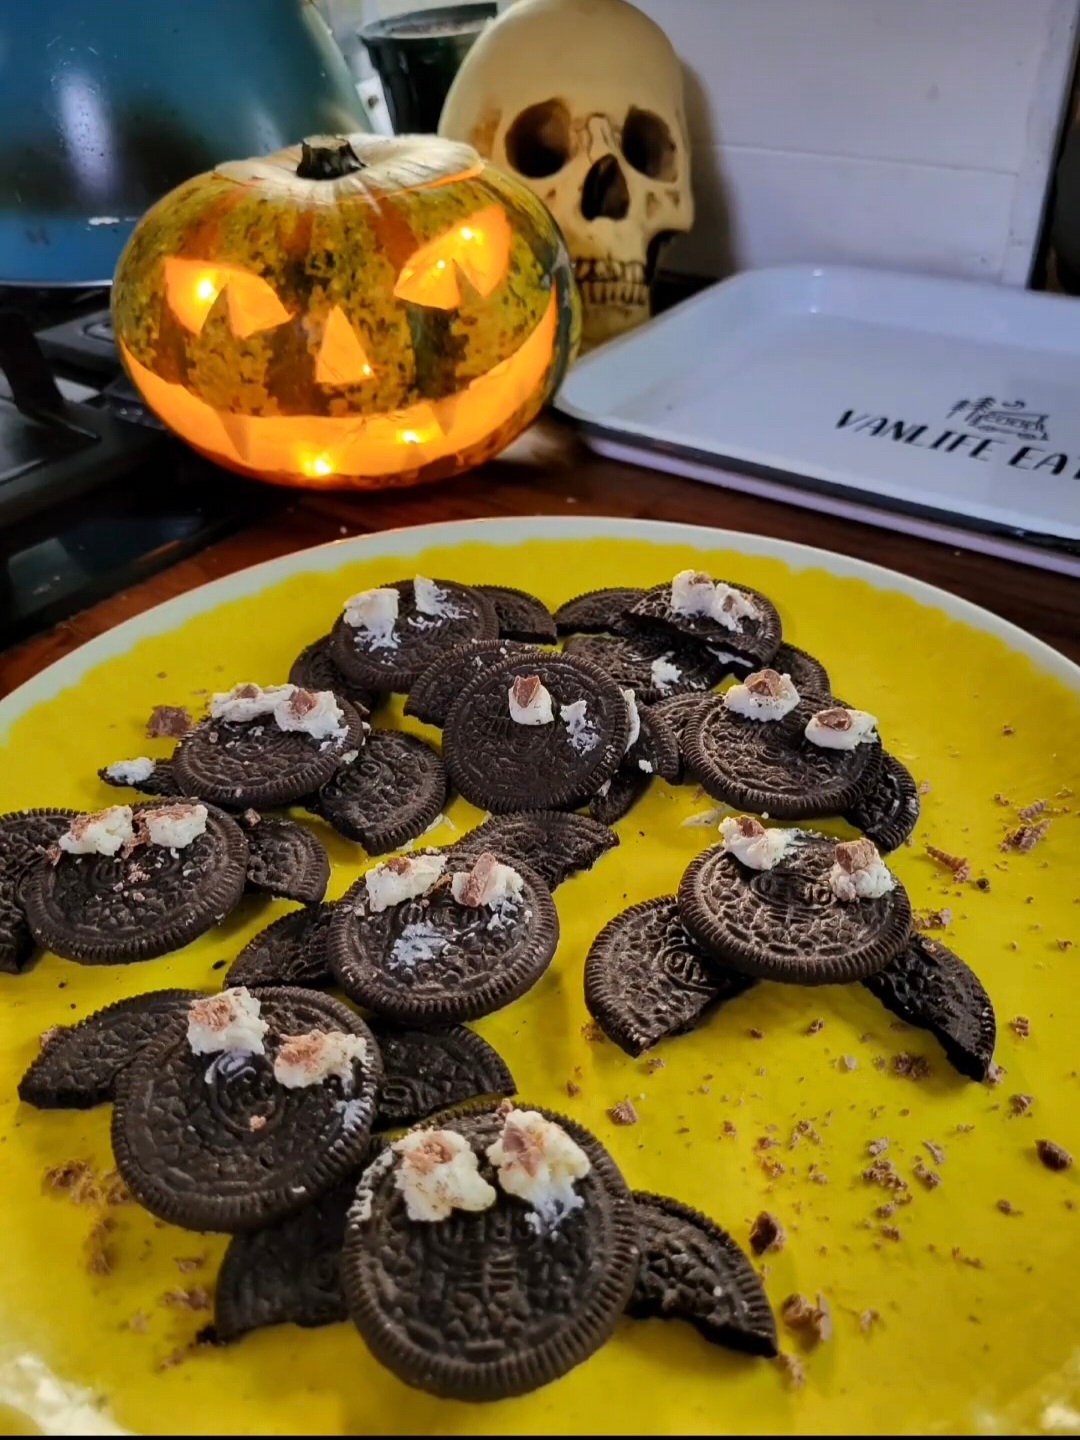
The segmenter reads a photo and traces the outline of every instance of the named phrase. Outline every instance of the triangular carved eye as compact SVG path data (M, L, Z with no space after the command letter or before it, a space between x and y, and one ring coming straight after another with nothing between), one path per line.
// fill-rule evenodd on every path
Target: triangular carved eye
M371 377L373 372L362 343L340 307L335 306L327 316L315 366L315 377L318 384L329 386L337 386L354 384Z
M511 231L505 212L497 205L479 212L419 248L402 268L394 289L395 296L404 301L441 310L456 309L461 303L459 272L481 296L488 296L505 277L509 267Z
M290 314L267 281L233 265L169 257L165 261L165 285L169 306L183 326L196 334L200 333L221 292L225 289L230 328L238 338L245 339L260 331L277 327L289 319Z

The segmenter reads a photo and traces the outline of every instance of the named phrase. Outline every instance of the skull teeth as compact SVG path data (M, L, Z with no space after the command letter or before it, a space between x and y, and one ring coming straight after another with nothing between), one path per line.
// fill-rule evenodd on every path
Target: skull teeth
M619 304L637 307L647 307L649 296L648 288L642 283L632 283L616 281L604 281L586 280L579 282L579 287L584 304L593 306Z
M644 286L646 277L644 263L639 261L622 261L613 259L581 257L574 261L575 278L579 281L615 282Z

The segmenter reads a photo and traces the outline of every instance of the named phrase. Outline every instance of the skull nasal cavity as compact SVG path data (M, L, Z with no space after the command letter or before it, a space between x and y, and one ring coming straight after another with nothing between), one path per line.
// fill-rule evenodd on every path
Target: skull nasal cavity
M617 160L612 154L600 159L591 167L586 176L581 197L581 211L585 219L590 221L599 217L621 220L627 215L630 203L629 193L625 178Z
M520 113L508 129L505 140L506 153L512 167L527 178L538 179L555 174L563 167L570 154L570 113L561 100L553 99L530 106Z

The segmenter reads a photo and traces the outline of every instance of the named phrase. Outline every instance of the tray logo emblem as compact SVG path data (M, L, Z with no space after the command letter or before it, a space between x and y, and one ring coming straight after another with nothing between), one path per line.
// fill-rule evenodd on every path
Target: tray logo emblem
M991 397L985 396L975 400L960 400L948 413L947 420L962 416L967 427L982 433L998 435L1008 438L1017 438L1031 442L1047 442L1049 438L1047 429L1048 413L1029 412L1023 400L1000 402Z

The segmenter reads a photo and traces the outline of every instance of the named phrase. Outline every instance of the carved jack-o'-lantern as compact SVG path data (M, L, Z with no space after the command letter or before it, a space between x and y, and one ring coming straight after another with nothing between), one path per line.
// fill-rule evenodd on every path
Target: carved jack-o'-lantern
M564 244L548 212L523 186L485 164L471 147L423 136L387 138L363 134L310 141L263 159L228 163L177 188L151 209L136 229L117 267L112 315L122 357L135 384L154 411L194 447L222 465L275 483L359 488L445 478L493 456L528 425L558 385L579 340L579 307Z

